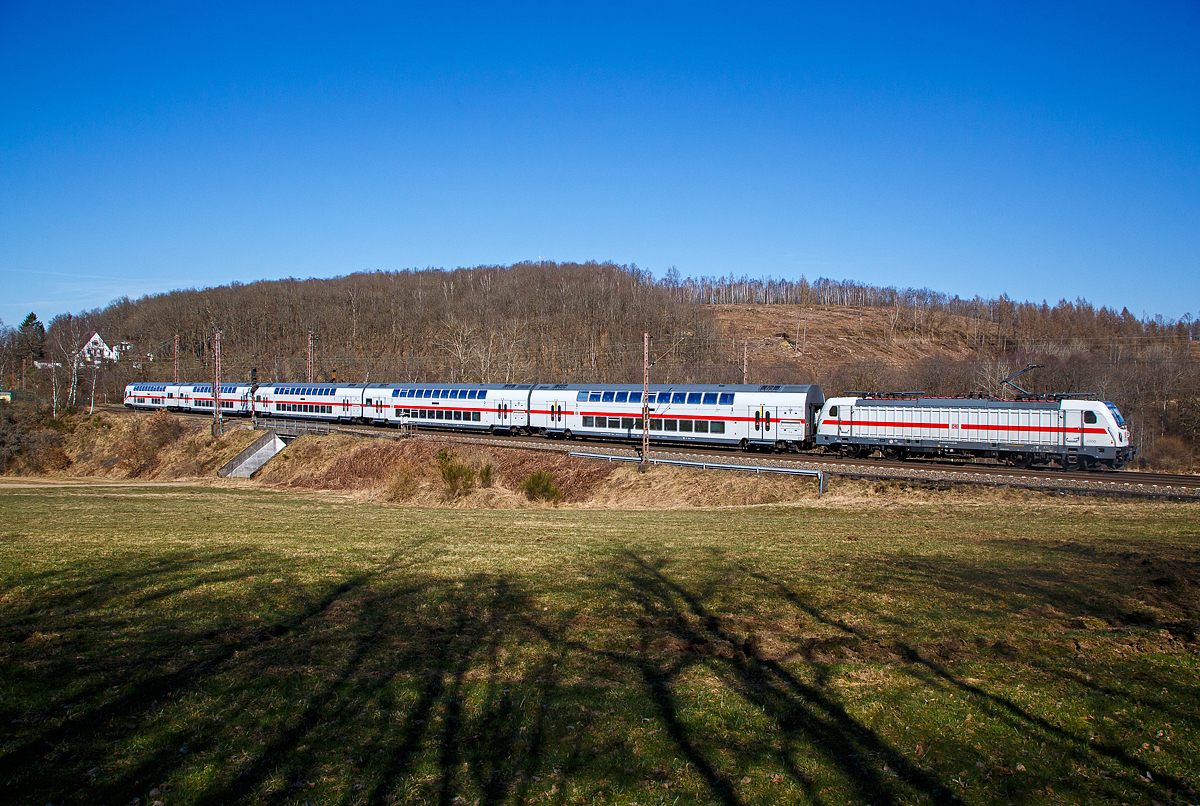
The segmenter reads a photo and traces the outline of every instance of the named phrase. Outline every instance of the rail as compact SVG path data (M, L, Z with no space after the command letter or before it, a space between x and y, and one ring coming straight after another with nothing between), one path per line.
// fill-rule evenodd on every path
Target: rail
M777 466L748 465L724 463L702 462L674 459L660 459L650 458L648 463L705 469L753 471L758 475L765 472L814 477L818 480L818 499L822 495L825 485L825 471ZM568 456L580 458L601 459L609 461L641 462L640 457L598 453L572 452Z

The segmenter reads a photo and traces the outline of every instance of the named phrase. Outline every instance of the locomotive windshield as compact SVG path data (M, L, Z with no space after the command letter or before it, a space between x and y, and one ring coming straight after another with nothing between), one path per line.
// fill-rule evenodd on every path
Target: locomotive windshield
M1122 416L1114 403L1106 401L1104 402L1113 415L1116 422L1121 428L1125 428L1126 424Z

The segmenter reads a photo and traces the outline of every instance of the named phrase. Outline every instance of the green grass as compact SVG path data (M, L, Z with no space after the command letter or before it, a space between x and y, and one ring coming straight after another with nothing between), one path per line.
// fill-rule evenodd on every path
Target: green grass
M1027 498L978 504L955 500L667 512L426 510L358 504L330 496L236 490L97 488L0 491L0 794L9 803L388 803L920 803L1195 802L1200 748L1199 576L1200 510L1193 506Z

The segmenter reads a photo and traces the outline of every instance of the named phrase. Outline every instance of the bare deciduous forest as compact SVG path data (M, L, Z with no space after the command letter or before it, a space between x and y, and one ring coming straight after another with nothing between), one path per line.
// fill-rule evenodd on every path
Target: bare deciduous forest
M39 334L40 323L0 329L0 367L12 388L32 390L59 407L89 401L93 384L98 399L119 400L121 387L130 380L171 381L174 371L174 338L179 336L181 380L212 378L214 330L222 331L223 378L244 380L256 366L260 381L305 379L309 332L315 334L315 379L353 381L641 381L643 332L652 333L653 382L741 382L747 356L749 381L819 383L829 396L845 389L1006 394L999 381L1030 363L1044 366L1018 382L1031 393L1092 393L1119 403L1144 456L1160 467L1189 468L1200 436L1200 323L1186 315L1182 320L1144 319L1078 300L1051 305L1001 299L963 299L924 289L879 288L850 282L735 278L681 279L673 269L658 280L636 266L537 262L466 269L360 273L334 279L269 281L116 300L103 309L55 317ZM94 331L110 345L124 344L120 361L93 366L71 360Z

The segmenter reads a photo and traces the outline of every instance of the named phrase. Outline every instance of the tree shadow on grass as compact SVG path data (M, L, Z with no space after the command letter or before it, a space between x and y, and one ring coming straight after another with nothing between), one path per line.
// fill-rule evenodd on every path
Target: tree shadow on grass
M1096 738L1050 714L1041 714L954 671L959 666L1001 654L1055 686L1071 686L1077 694L1114 711L1143 709L1159 720L1194 719L1200 705L1192 682L1161 675L1154 679L1162 694L1142 691L1113 676L1114 664L1108 656L1096 661L1090 674L1073 667L1089 666L1078 643L1066 633L1095 623L1101 625L1100 639L1116 643L1117 651L1136 644L1139 651L1186 653L1181 641L1193 640L1196 632L1195 584L1189 581L1162 590L1142 584L1147 573L1161 573L1164 566L1185 574L1195 574L1196 564L1160 557L1150 562L1134 552L1099 552L1091 546L1066 544L1053 547L1053 564L1032 556L997 567L948 558L892 558L865 572L864 577L886 579L890 588L936 608L952 602L959 614L970 612L983 630L970 640L914 641L903 633L919 630L915 620L887 619L859 604L859 622L874 625L867 629L845 627L840 621L819 615L821 610L805 592L746 568L747 574L820 622L837 624L873 646L887 646L898 655L904 673L944 690L955 692L973 702L979 719L1006 725L1029 742L1052 748L1043 754L1071 759L1080 767L1089 766L1149 799L1194 794L1190 782L1131 751L1138 745ZM1014 636L1018 621L1032 620L1032 630L1060 639L1022 642ZM1180 639L1128 638L1126 627L1143 636L1167 628ZM1090 794L1079 778L1071 778L1059 790ZM1154 674L1131 658L1125 666L1141 668L1139 675Z
M36 708L6 700L0 758L0 791L15 803L128 803L158 787L167 802L221 803L564 803L570 795L602 802L610 791L653 793L674 785L682 798L724 804L777 801L769 787L741 785L739 771L777 771L789 799L830 803L829 787L865 803L955 802L953 770L891 740L844 698L846 662L807 642L798 623L845 639L866 660L971 700L973 712L1068 756L1111 771L1151 773L1126 783L1148 798L1188 785L1115 743L1093 740L971 678L861 602L828 607L817 589L717 558L702 572L627 552L588 584L614 615L589 628L578 614L539 608L540 588L521 578L496 573L448 579L408 569L398 558L280 601L265 621L219 608L222 586L263 561L245 552L171 556L72 573L68 587L48 571L36 581L48 587L19 608L0 610L0 626L10 638L5 689L28 690L39 670L54 668ZM880 566L908 596L958 598L1000 621L1012 609L1046 604L1072 616L1104 611L1116 619L1128 604L1085 589L1063 592L1061 578L1014 575L960 561L921 559ZM744 601L787 611L794 649L782 657L761 650L754 637L714 608L722 592L740 589ZM58 644L30 643L33 634L76 629L110 631L111 650L98 641L80 664L70 635ZM639 749L630 727L646 723L661 732L655 750ZM1091 697L1129 697L1121 685L1098 681ZM674 761L696 773L688 784L660 770ZM751 715L757 726L738 730L720 722L732 715ZM956 760L986 761L986 753L962 745ZM699 678L713 689L709 703L692 688ZM171 605L179 600L208 602L193 612ZM1148 704L1166 713L1166 701Z

